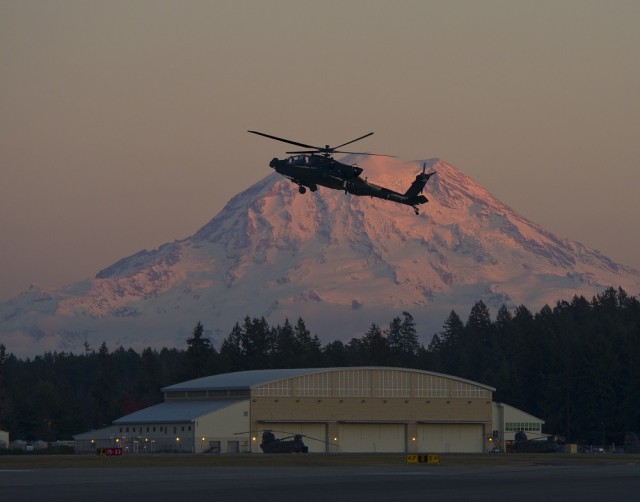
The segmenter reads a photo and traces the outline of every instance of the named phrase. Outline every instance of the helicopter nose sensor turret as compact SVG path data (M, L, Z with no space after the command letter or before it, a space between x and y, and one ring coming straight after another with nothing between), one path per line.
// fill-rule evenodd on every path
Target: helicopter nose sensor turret
M269 165L271 168L275 168L277 165L279 161L279 159L278 158L274 158L270 161Z

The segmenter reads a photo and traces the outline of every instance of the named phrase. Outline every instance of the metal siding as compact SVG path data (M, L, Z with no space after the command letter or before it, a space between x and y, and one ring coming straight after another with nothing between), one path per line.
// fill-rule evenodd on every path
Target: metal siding
M196 428L194 436L195 440L195 449L197 453L209 450L211 441L220 441L221 447L221 453L225 453L230 452L229 447L229 443L237 441L242 452L248 451L250 434L249 430L250 426L249 417L249 401L238 401L231 405L220 409L216 411L198 418L194 423Z
M432 453L483 453L483 426L480 424L418 424L417 445L419 452Z
M340 424L338 428L339 446L341 452L348 452L352 453L359 452L405 452L406 446L406 441L405 424L373 424L359 423L357 424Z

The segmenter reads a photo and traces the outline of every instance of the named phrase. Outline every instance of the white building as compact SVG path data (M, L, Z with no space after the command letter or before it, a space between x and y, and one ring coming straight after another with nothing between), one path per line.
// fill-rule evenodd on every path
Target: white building
M493 404L492 421L495 440L500 442L499 448L505 451L510 444L514 442L516 432L523 431L529 439L539 439L547 437L547 434L542 433L542 427L545 422L541 419L506 404L494 402Z

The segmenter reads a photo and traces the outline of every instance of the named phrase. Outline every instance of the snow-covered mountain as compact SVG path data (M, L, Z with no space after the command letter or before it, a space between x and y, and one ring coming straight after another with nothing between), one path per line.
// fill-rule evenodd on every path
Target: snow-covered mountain
M124 258L89 279L54 292L33 288L0 305L0 342L17 355L34 355L49 350L80 351L86 341L94 349L104 340L109 347L183 347L198 320L202 322L217 346L237 321L262 315L273 325L300 317L323 342L363 335L373 321L383 328L404 310L413 314L424 343L439 330L452 308L465 320L472 305L481 299L491 307L525 305L533 310L577 294L589 298L609 286L620 287L636 297L640 292L640 273L580 244L555 236L503 204L473 180L442 160L430 159L427 169L437 171L424 190L430 202L422 206L418 217L410 207L376 199L353 196L323 188L314 193L298 194L297 186L274 173L232 198L223 210L193 236ZM344 161L360 164L369 180L404 193L421 168L423 161L405 162L378 157L351 156Z

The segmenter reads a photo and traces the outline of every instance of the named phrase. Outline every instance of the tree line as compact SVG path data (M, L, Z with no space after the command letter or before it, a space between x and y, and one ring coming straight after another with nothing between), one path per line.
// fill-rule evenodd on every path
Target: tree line
M319 367L382 366L414 368L453 375L495 387L494 400L511 405L546 420L544 431L564 436L568 441L600 443L605 433L607 442L621 443L626 432L640 431L640 301L620 289L610 288L590 301L580 295L534 313L522 305L513 310L501 306L494 321L486 304L478 300L465 321L453 310L428 345L420 344L413 316L405 311L384 327L372 323L363 335L344 342L338 340L322 345L318 337L310 333L302 319L273 327L263 318L247 318L235 325L217 350L204 334L204 326L198 322L184 348L145 349L140 353L120 346L111 352L104 342L96 351L87 345L81 354L50 352L32 358L18 359L0 344L0 428L10 431L14 439L68 440L74 434L109 425L114 419L162 401L161 388L178 382L214 374L255 369Z

